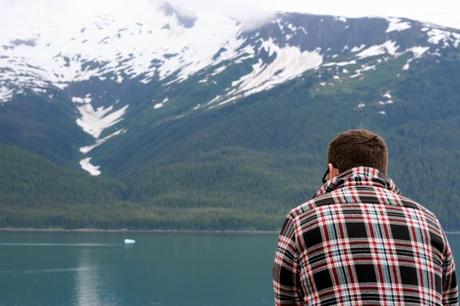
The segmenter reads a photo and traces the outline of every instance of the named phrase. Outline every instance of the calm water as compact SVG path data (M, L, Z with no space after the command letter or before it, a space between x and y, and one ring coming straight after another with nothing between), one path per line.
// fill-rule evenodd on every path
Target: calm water
M0 305L168 305L207 306L234 305L272 305L271 270L276 234L161 234L86 233L0 233ZM460 235L449 235L451 246L457 254L457 262L460 262ZM130 246L123 245L123 238L136 238L137 244Z
M0 233L0 305L182 305L186 306L253 305L273 305L271 289L271 267L277 235L267 234L244 235L240 234L171 234L76 233ZM131 246L123 245L123 238L133 238L138 242Z

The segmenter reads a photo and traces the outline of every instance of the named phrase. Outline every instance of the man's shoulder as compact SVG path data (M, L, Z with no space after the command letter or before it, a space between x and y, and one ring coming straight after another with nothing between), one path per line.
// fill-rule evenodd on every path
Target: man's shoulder
M336 204L336 203L330 193L328 193L311 199L303 203L296 206L296 207L292 208L288 215L292 218L294 219L306 213L314 211L317 207L325 205L331 205Z
M319 208L323 206L333 205L352 204L358 205L364 203L360 201L351 202L342 202L337 194L338 191L333 191L311 199L307 201L292 208L288 215L291 219L296 219L315 212ZM414 209L418 210L428 219L435 223L440 224L435 214L430 210L423 205L416 201L400 194L391 192L391 196L392 200L387 205L394 208Z
M418 209L421 211L428 217L437 223L439 223L439 222L435 214L425 206L414 200L409 198L402 195L399 195L399 199L400 198L403 205L405 207L411 208Z

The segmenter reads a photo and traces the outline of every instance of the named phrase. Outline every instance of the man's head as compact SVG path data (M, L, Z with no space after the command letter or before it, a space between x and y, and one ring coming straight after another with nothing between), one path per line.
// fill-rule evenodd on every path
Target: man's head
M331 177L348 170L354 167L363 166L375 168L386 175L387 171L388 153L386 144L382 137L365 129L357 129L353 130L349 130L339 134L330 142L328 149L328 159L329 169Z

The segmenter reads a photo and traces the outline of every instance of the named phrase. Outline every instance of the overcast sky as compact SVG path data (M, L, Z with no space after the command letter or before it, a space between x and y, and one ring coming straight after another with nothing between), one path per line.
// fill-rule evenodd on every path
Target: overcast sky
M256 12L261 9L268 10L275 10L337 15L352 17L373 16L387 16L406 17L452 27L460 28L460 0L383 0L379 1L361 0L265 0L261 1L255 0L233 0L229 1L197 0L171 0L171 2L198 9L208 9L236 14L248 10L252 13Z
M434 23L445 26L460 28L460 0L384 0L380 1L358 0L170 0L169 2L193 12L202 11L230 15L234 17L251 18L266 14L271 11L288 11L336 15L350 17L373 16L388 16L405 17ZM114 6L118 3L131 3L134 8L137 2L154 1L158 0L0 0L0 20L7 23L6 28L15 26L20 22L26 25L29 19L26 15L36 15L40 10L50 8L54 10L61 10L79 15L84 18ZM2 25L3 31L8 30Z

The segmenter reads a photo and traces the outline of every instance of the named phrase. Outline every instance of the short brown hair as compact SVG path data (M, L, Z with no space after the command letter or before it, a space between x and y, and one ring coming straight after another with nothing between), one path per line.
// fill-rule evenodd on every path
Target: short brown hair
M352 129L339 134L330 142L328 149L328 163L332 163L338 169L340 173L348 170L354 167L363 166L375 168L386 175L387 171L388 153L386 144L382 137L370 131L363 129Z

